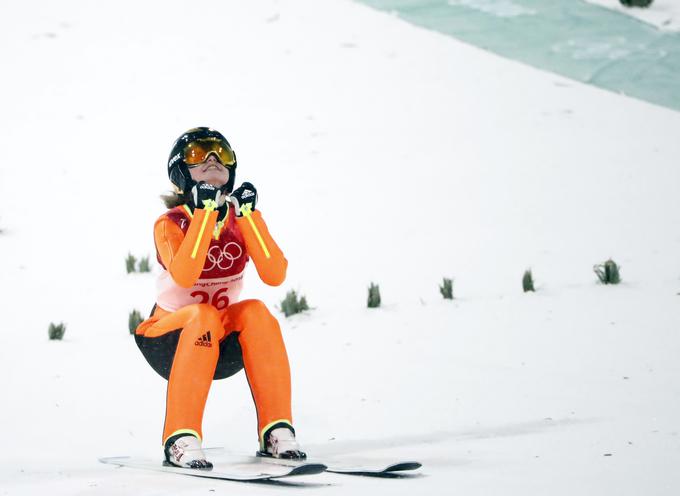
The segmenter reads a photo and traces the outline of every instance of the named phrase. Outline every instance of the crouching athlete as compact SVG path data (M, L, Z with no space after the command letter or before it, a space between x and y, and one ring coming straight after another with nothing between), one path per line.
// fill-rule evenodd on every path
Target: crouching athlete
M285 346L277 320L260 300L239 300L245 266L251 258L262 281L276 287L285 280L287 260L271 236L260 212L256 210L257 190L248 182L233 190L237 163L235 154L227 140L217 131L203 127L189 130L174 143L168 162L168 174L175 188L174 194L163 197L168 209L155 223L154 236L158 261L163 269L158 279L156 303L150 317L139 325L135 334L137 345L152 368L168 381L163 439L165 463L175 466L202 469L213 468L201 448L203 413L212 381L229 377L244 368L255 403L260 455L281 458L305 459L306 455L299 448L292 422L290 369Z

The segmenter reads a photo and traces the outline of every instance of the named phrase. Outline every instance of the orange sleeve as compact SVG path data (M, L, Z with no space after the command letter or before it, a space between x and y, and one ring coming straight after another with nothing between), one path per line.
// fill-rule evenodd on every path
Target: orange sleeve
M154 225L154 236L157 251L163 264L178 285L185 288L189 288L197 281L201 274L218 214L217 211L211 211L203 209L195 209L194 214L186 234L171 220L164 215Z
M251 212L249 216L236 217L236 222L244 238L248 254L253 260L258 273L262 281L271 286L278 286L285 280L287 267L288 263L281 250L272 238L262 217L260 211L256 210Z

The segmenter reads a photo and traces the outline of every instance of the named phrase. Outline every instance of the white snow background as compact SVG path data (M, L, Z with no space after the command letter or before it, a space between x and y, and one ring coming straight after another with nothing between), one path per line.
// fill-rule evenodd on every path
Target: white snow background
M0 343L0 494L101 495L136 494L341 494L672 495L680 492L680 195L680 114L524 66L346 0L298 1L95 2L30 0L0 5L1 90L0 269L2 300ZM126 254L153 255L152 223L164 210L157 196L170 188L164 168L172 141L188 127L211 125L229 137L239 157L237 181L250 180L259 188L259 207L290 262L288 279L279 289L264 286L251 265L244 296L262 298L281 321L292 365L295 421L299 438L311 457L331 454L422 461L421 476L386 480L325 474L293 480L314 488L239 484L99 465L97 457L130 454L160 457L166 383L145 363L127 329L128 312L135 307L147 314L154 300L154 274L125 274ZM248 454L256 450L255 412L243 373L213 385L204 418L205 444ZM299 289L314 309L286 320L275 308L289 289ZM611 257L621 265L622 285L598 285L592 266ZM367 286L379 282L384 306L366 309ZM455 301L444 301L437 290L442 277L454 277ZM47 341L49 322L67 323L64 341ZM522 294L521 275L532 268L538 292Z

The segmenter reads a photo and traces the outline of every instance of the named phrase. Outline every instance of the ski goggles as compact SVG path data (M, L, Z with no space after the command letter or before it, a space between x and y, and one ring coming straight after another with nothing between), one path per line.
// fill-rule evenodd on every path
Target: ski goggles
M226 166L232 166L236 161L235 154L227 142L218 138L202 138L191 142L186 145L183 150L184 160L188 167L194 167L206 161L210 154L214 154L221 163Z

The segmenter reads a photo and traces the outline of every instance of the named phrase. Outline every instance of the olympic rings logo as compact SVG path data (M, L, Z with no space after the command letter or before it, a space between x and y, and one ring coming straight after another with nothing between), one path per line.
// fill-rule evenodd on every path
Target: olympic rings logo
M243 251L240 245L234 242L229 242L222 248L216 245L211 247L207 253L206 266L208 262L212 265L204 267L203 271L209 271L217 267L222 270L227 270L233 267L235 261L241 257L243 253Z

